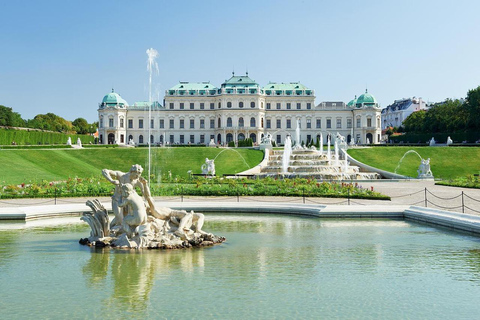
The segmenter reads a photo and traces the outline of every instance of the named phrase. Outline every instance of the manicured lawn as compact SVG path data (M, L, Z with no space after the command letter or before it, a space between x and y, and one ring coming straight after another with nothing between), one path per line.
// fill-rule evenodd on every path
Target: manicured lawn
M2 169L0 176L0 185L17 184L45 180L51 181L56 180L64 180L70 177L77 177L84 178L101 176L101 170L105 168L124 171L128 171L132 164L138 163L144 167L145 177L148 170L148 148L101 148L87 149L80 149L28 150L0 150L0 162ZM192 170L192 173L201 173L201 165L205 162L205 158L215 159L216 175L220 176L226 173L237 173L248 169L260 163L263 158L263 151L247 149L195 148L152 148L151 155L151 173L156 178L160 175L166 176L170 170L173 176L188 177L187 171Z
M480 147L373 147L375 148L349 149L348 152L352 157L368 165L392 172L398 167L397 173L413 177L417 177L417 170L420 163L420 157L414 153L407 154L399 166L400 159L410 150L414 150L424 159L430 158L431 170L435 178L446 179L452 179L458 177L462 177L479 173L480 169Z

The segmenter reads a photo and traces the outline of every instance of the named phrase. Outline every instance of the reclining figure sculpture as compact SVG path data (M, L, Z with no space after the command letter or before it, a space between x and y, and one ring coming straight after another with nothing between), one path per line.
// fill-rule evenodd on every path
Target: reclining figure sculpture
M80 239L81 244L99 247L110 246L124 248L148 248L167 249L182 248L194 246L208 246L225 241L225 237L220 237L203 231L204 215L193 211L177 210L165 207L157 206L152 196L147 180L142 177L143 168L137 164L132 166L128 173L105 169L101 171L104 177L116 187L112 199L112 210L115 216L110 224L106 208L97 200L87 202L93 213L85 212L81 219L85 221L91 226L92 230L89 238ZM142 196L137 193L136 188L140 189Z

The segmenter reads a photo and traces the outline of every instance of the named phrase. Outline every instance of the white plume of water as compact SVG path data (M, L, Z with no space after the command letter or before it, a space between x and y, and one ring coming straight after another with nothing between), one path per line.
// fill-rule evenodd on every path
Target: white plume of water
M331 159L330 141L330 137L328 134L327 139L327 160L330 161Z
M339 166L339 157L338 144L337 139L335 139L334 146L335 161L335 165L338 166Z
M397 173L397 171L400 167L401 164L404 159L408 154L413 153L417 155L419 158L421 162L424 159L414 150L410 150L406 152L402 157L396 167L394 171L394 173Z
M292 151L292 144L290 136L288 135L285 140L283 157L282 158L282 172L284 173L288 173L288 168Z
M320 133L320 154L323 154L323 135L324 134Z
M156 59L158 56L158 51L152 48L148 48L146 52L148 56L147 63L147 70L149 73L149 102L148 125L148 179L146 180L150 180L151 168L151 123L151 107L153 102L152 99L152 77L154 73L158 74L159 71L158 66Z
M300 119L297 119L296 132L296 141L295 141L297 146L301 146L300 135Z

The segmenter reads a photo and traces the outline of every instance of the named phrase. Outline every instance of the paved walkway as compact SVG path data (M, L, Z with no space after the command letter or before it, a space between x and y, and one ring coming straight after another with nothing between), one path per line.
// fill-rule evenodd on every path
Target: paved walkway
M156 197L156 201L181 202L197 202L206 201L210 202L214 201L219 202L258 202L269 203L273 202L317 204L334 205L374 205L378 206L401 205L408 205L425 206L425 197L426 199L427 207L441 209L456 212L462 212L473 214L480 215L480 189L475 189L450 187L435 185L433 181L410 180L404 181L380 180L379 181L359 182L359 185L365 188L373 188L374 190L392 197L391 201L347 199L341 198L305 198L299 197L250 197L246 196L236 197L195 197L197 196ZM88 198L69 198L49 199L41 198L39 199L18 199L0 200L0 207L30 206L39 205L66 204L84 204ZM110 197L103 197L98 199L103 203L110 203Z

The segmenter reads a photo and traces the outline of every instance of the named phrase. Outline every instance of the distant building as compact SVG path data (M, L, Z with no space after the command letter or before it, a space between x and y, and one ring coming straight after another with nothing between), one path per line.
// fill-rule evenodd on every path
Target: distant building
M113 91L105 96L98 107L100 144L128 144L129 140L137 144L148 144L148 138L152 144L208 144L212 140L219 145L250 138L257 144L268 131L277 144L282 144L288 134L295 140L295 130L299 122L301 135L299 143L313 141L320 138L321 132L325 143L329 134L334 135L338 132L346 137L348 141L354 139L356 143L379 143L381 131L381 110L375 98L367 92L348 104L341 102L322 102L315 106L315 93L299 82L283 83L272 82L262 87L247 75L241 76L233 76L217 87L209 82L181 82L166 91L163 106L156 102L152 104L150 121L149 122L149 102L136 102L131 106L118 94Z
M382 129L386 129L389 127L398 127L402 126L403 122L408 116L414 112L427 109L427 104L420 98L416 98L411 98L395 100L394 103L390 105L383 109L381 113L382 123Z

